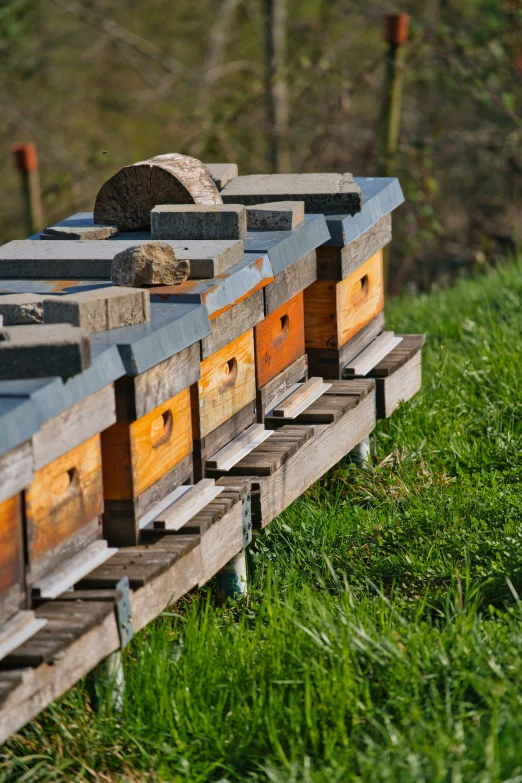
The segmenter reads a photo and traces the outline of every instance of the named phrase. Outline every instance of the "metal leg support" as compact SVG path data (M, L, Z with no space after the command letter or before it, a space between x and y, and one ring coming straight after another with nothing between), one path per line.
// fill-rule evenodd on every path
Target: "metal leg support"
M358 444L349 452L350 461L354 463L363 470L368 465L370 458L370 437L368 436Z
M224 603L229 598L236 598L240 596L246 596L248 593L247 572L245 550L243 550L230 560L216 576L216 595L218 603Z

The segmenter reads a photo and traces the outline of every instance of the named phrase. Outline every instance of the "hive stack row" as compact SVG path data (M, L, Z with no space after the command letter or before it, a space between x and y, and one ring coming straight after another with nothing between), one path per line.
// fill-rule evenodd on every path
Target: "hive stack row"
M261 529L374 430L376 417L385 418L420 389L422 335L396 335L384 329L383 249L391 240L391 212L404 201L398 180L354 178L349 175L260 175L240 177L234 164L204 164L181 155L168 155L127 167L102 186L93 213L79 213L31 238L0 247L0 471L0 741L4 740L164 609L194 587L203 585L250 542L253 528ZM171 285L148 283L139 288L114 286L115 265L127 264L126 253L155 253L148 243L164 242L187 280ZM148 264L145 275L162 275L169 262Z

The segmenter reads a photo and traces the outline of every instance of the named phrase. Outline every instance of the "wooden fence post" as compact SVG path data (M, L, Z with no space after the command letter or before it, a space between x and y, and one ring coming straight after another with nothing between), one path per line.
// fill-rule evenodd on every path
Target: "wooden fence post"
M43 228L43 212L37 154L35 145L31 143L18 143L11 146L17 168L20 173L26 226L29 237Z

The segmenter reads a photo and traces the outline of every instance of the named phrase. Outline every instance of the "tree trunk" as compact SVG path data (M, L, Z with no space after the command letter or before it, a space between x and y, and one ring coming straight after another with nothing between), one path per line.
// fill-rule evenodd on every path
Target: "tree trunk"
M286 73L287 27L287 0L265 0L265 8L266 38L267 107L269 130L268 159L270 170L274 172L283 173L290 171L290 160L288 142L288 126L289 118L288 97Z
M207 168L197 159L179 154L169 154L158 156L123 168L103 185L97 195L94 210L94 223L116 226L121 231L128 231L150 226L150 212L154 206L162 204L204 204L209 205L222 204L222 199Z

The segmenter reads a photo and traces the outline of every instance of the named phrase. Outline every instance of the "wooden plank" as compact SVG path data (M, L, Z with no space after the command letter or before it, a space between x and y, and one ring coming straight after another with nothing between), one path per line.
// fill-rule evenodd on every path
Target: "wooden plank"
M262 424L253 424L226 446L213 455L207 462L207 468L214 468L220 470L228 470L237 462L248 454L270 436L272 432L266 430Z
M34 476L33 465L34 465L31 441L27 441L3 454L0 457L0 502L7 500L30 484Z
M69 559L58 568L35 581L32 586L33 592L41 598L55 598L78 582L87 574L115 555L118 550L114 548L109 548L106 541L97 540L93 542L86 548Z
M18 612L0 627L0 661L10 654L29 639L46 625L47 620L41 618L37 619L34 612L29 610Z
M322 376L326 380L339 380L343 378L344 372L344 367L375 339L384 330L384 314L382 311L340 348L307 348L309 374Z
M129 421L139 419L169 400L185 389L198 381L200 377L200 364L199 347L196 343L154 366L142 373L133 377L127 376L117 380L115 384L116 400L116 415L118 420L125 420Z
M321 394L325 391L324 386L323 379L319 377L312 377L289 395L280 405L272 410L269 416L287 418L294 418L303 409L309 405Z
M395 348L401 343L403 338L400 336L395 336L394 332L386 331L380 335L345 367L345 375L363 377L369 374L371 370Z
M401 344L395 348L371 370L371 377L385 377L394 373L420 350L425 343L426 335L397 335L403 338Z
M379 251L344 280L337 283L324 280L319 280L305 290L304 298L305 312L305 339L307 348L338 348L342 346L384 309L384 291L382 251Z
M24 579L25 575L24 558L24 545L21 496L19 493L0 503L0 623L4 622L16 612L26 607L26 600Z
M263 423L266 413L270 410L282 399L286 396L295 385L308 380L308 372L307 357L305 353L297 359L261 388L257 390L256 399L257 416L258 422Z
M408 401L420 390L422 383L421 350L419 349L414 355L391 374L386 377L376 378L376 391L377 417L381 419L390 417L400 402Z
M187 388L134 422L119 421L103 433L101 438L104 476L104 495L107 500L125 500L132 499L140 495L190 454L192 447L192 436L190 390Z
M153 521L153 527L157 530L179 530L195 515L219 495L224 489L215 485L215 481L211 479L202 479L198 484L194 485L170 506L162 512L159 518Z
M87 604L65 603L55 601L45 603L37 609L35 613L38 619L46 619L47 621L40 630L15 650L4 658L0 665L2 669L14 669L28 666L36 667L43 663L53 663L60 654L76 640L82 637L87 630L102 623L107 616L114 613L113 607L107 602L91 602Z
M149 514L151 520L169 504L169 497L173 491L185 482L193 483L192 455L190 455L165 474L140 496L131 500L106 500L103 518L103 534L111 546L133 546L139 542L141 520Z
M375 394L373 389L362 401L332 424L312 424L313 435L299 451L283 464L282 468L269 476L252 479L252 501L254 526L264 527L283 511L292 502L339 461L371 432L375 425Z
M305 351L304 322L304 305L302 291L297 295L267 316L254 330L256 373L256 383L258 388L262 387L302 355Z
M264 317L264 295L261 289L249 296L212 319L211 323L212 333L200 341L201 354L201 360L205 360L239 337L262 321Z
M28 543L28 559L31 572L35 578L40 573L37 561L46 555L46 569L54 566L53 559L49 560L49 556L55 549L57 559L65 554L56 548L103 513L103 492L100 435L95 435L84 443L72 449L36 472L33 481L25 492L25 507Z
M342 247L335 247L327 245L320 246L317 250L317 276L319 280L341 281L347 277L362 264L392 241L392 229L391 214L387 214L379 219L376 223L354 240Z
M203 438L255 399L255 374L253 330L250 330L201 363L201 380L192 389L193 438Z
M302 411L292 417L283 418L268 416L266 419L267 425L278 427L283 423L331 423L336 421L349 410L357 405L359 401L359 395L348 394L340 395L328 395L323 393L320 397L315 400Z
M109 427L116 421L114 388L113 384L109 384L100 390L71 406L58 415L45 422L33 436L33 448L35 469L38 470L53 461L58 459L93 436Z
M280 468L283 463L296 453L313 434L313 429L308 426L285 426L273 432L273 436L270 440L263 443L228 469L215 469L207 468L207 474L217 478L225 475L232 476L253 476L270 475Z
M273 312L317 280L317 266L316 251L313 250L302 257L294 263L286 267L283 271L276 275L274 281L268 284L264 289L265 303L265 314L268 315Z

